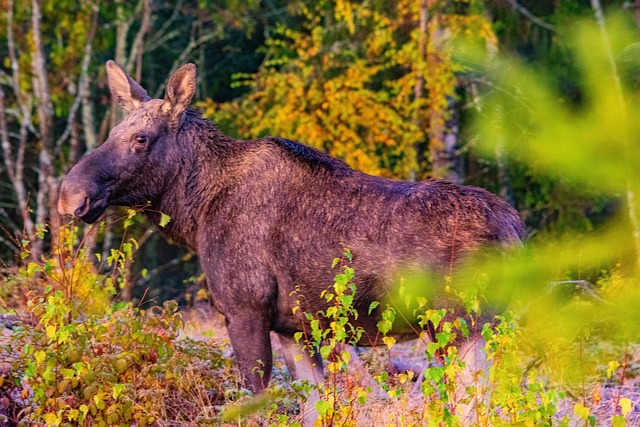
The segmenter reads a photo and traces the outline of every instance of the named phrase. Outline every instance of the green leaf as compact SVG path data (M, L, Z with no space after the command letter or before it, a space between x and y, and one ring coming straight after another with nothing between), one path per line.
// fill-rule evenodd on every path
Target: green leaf
M315 407L317 411L320 416L325 416L330 408L331 406L328 401L320 400L316 402Z
M34 262L30 262L27 267L27 277L29 277L33 276L36 271L41 271L41 270L40 266L36 263Z
M53 267L50 260L46 260L44 264L44 269L47 274L51 274L53 270Z
M113 387L112 395L114 400L118 400L119 397L122 393L124 389L124 384L114 384Z
M377 301L372 301L370 305L368 311L369 316L375 308L379 306L379 302Z
M612 419L612 426L615 427L622 427L626 426L626 420L623 416L617 415L619 416L614 416Z
M25 376L28 378L33 378L35 374L36 370L36 365L34 362L30 362L27 366L26 370L25 371Z
M113 312L117 312L126 309L128 305L128 303L123 301L121 301L113 304Z
M161 213L161 217L159 222L159 226L161 227L165 227L171 220L171 218L170 216L165 214L166 213Z

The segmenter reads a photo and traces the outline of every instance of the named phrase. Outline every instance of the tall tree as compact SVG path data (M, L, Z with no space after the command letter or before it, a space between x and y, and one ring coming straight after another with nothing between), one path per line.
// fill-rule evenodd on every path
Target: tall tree
M407 178L422 178L428 175L455 179L454 163L457 126L446 126L455 116L450 110L455 104L456 73L459 69L452 58L450 38L470 31L492 43L494 38L489 24L479 7L451 8L434 1L359 2L344 0L296 2L294 10L303 22L295 27L279 27L267 44L268 58L258 72L239 83L249 85L252 93L238 101L222 105L208 104L208 114L243 137L255 137L269 133L301 140L343 158L353 166L371 173Z

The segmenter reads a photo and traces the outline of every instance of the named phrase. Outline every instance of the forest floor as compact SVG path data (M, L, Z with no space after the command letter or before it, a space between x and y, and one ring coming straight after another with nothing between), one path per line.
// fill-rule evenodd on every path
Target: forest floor
M582 384L579 389L567 394L558 404L557 425L562 424L558 421L567 415L569 426L589 426L588 422L581 419L574 413L574 406L579 402L590 409L597 426L604 425L619 425L611 422L613 417L621 413L617 405L623 397L632 401L632 406L626 418L626 426L640 426L640 345L632 354L625 371L626 377L621 384L613 380L600 380ZM366 405L353 404L353 419L357 425L398 425L397 420L404 419L404 425L412 425L410 421L419 411L424 402L420 395L408 393L409 398L404 400L382 398L371 396L367 399ZM362 359L372 366L372 371L403 369L421 370L425 364L423 356L424 352L416 348L416 341L396 345L391 351L381 348L365 351ZM233 358L233 352L229 344L223 317L208 308L183 312L186 323L185 336L197 340L215 340L224 344L226 349L225 357ZM12 330L0 323L0 376L8 374L11 369L11 361L20 356L10 353ZM280 356L278 340L274 337L272 341L274 350L274 367L272 381L283 384L290 380L284 361ZM0 395L0 426L6 425L1 422L4 401ZM408 383L406 389L407 393L415 383ZM261 425L252 421L245 425Z
M626 426L640 426L640 345L631 355L622 385L614 379L585 382L578 390L568 391L563 399L558 402L557 420L567 417L569 427L589 426L589 422L579 418L574 412L574 407L578 402L589 408L596 422L595 426L612 425L612 418L621 413L617 403L623 398L628 398L632 403L632 407L626 418ZM401 370L412 370L419 373L426 365L424 352L416 340L397 344L391 350L387 350L384 346L373 349L358 349L363 351L362 357L375 370L385 369L394 372ZM412 394L408 403L401 405L388 399L382 399L371 396L366 405L355 409L354 417L357 425L397 425L391 420L396 419L407 411L416 411L424 402L420 395ZM185 311L184 316L188 325L187 332L192 339L220 338L229 343L223 317L213 310L207 309ZM280 357L279 342L276 336L272 334L272 342L274 354L274 369L272 381L285 381L289 378L284 360ZM229 344L229 354L233 353Z

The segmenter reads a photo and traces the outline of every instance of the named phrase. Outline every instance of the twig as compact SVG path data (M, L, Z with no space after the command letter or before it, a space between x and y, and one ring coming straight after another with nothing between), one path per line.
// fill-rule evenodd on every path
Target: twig
M143 14L140 28L134 39L127 63L129 69L134 60L136 61L135 78L139 82L141 78L142 54L143 52L144 38L148 30L151 13L151 9L150 0L142 0Z
M186 59L190 54L202 44L208 42L216 37L216 32L208 32L203 34L196 38L192 35L189 43L181 53L178 58L174 61L170 70L168 74L172 74L179 66L183 64ZM158 89L154 95L154 99L160 97L165 88L165 82L158 87Z
M171 39L180 34L180 30L174 30L167 32L168 29L171 28L178 15L180 9L182 8L183 0L179 0L176 4L173 11L171 16L165 21L158 31L154 32L157 36L155 39L147 44L147 51L153 51L158 47L164 45L166 41Z
M555 31L555 27L552 25L539 18L534 15L527 9L523 6L518 3L517 0L511 0L511 5L512 3L513 8L529 19L529 20L538 25L542 27L551 31Z
M585 293L585 294L598 301L606 304L611 305L612 303L603 298L596 293L592 289L593 285L589 281L585 280L569 280L565 281L554 281L549 283L551 288L560 286L561 285L575 285L575 287Z

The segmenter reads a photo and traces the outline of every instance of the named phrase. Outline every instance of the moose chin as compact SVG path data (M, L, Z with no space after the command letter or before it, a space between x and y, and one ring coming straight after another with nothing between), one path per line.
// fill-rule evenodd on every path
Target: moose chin
M368 313L372 301L382 301L401 268L417 265L434 274L447 274L450 268L482 248L518 246L525 236L525 228L517 212L501 199L483 189L435 180L408 182L371 176L353 169L340 160L296 142L274 136L248 141L228 137L190 105L196 86L196 70L193 64L182 65L167 81L165 99L151 99L146 91L112 60L106 64L111 95L130 114L110 131L108 139L74 166L62 182L59 211L91 223L97 221L108 206L147 206L145 213L150 222L158 224L162 212L172 219L160 232L196 251L217 309L223 314L239 368L247 387L258 394L269 384L272 364L271 330L280 336L286 363L294 378L315 382L323 380L322 360L293 338L296 333L310 328L303 313L326 310L329 303L319 294L334 282L330 262L341 255L345 246L353 253L352 266L356 271L354 308L361 314L351 324L364 330L359 346L373 345L381 312L380 306ZM315 393L303 407L305 425L313 425ZM409 325L398 325L392 332L406 338ZM444 289L430 289L435 305Z

